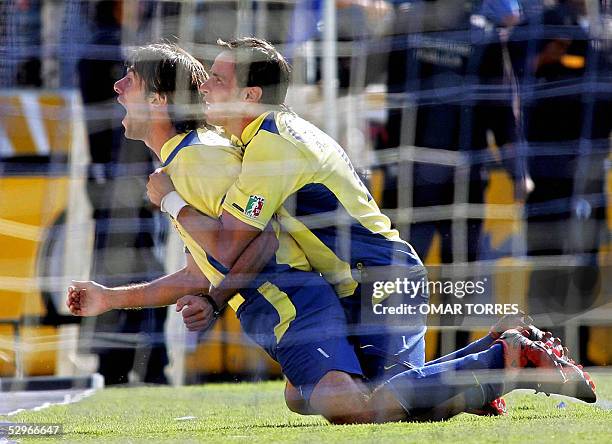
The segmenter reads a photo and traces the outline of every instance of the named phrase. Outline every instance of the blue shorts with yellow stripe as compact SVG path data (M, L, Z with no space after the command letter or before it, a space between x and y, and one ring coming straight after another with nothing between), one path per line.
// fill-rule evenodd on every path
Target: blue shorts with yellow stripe
M332 287L318 274L295 270L291 270L272 277L268 275L268 280L257 288L240 292L246 299L238 308L237 314L244 332L276 361L280 364L284 375L300 392L304 399L309 400L314 387L327 372L335 370L363 376L362 371L353 346L348 342L345 314Z

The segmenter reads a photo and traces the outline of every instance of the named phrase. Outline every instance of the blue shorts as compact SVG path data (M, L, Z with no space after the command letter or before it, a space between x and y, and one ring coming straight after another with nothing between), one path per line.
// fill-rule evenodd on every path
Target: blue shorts
M284 375L300 392L303 398L308 401L314 387L325 374L333 370L341 371L359 376L363 375L355 350L348 340L345 314L333 289L319 274L291 270L271 278L255 290L241 291L245 301L236 312L244 332L276 361L280 364Z
M389 317L385 318L389 323L370 324L364 317L364 300L371 299L371 293L363 294L361 283L353 295L339 299L345 312L349 334L349 340L356 350L365 377L375 385L400 372L407 370L406 363L410 366L419 367L423 366L425 361L425 350L426 316L419 311L418 306L428 304L429 298L426 290L413 297L405 294L393 294L386 300L396 306L405 305L415 306L415 314L403 314L399 317ZM414 273L412 264L406 264L406 277ZM417 274L418 279L426 279L425 275Z

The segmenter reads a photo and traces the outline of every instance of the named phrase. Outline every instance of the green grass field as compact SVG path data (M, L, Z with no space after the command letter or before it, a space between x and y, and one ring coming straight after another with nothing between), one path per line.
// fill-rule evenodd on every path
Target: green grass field
M448 421L436 423L404 423L377 425L331 426L318 416L300 416L287 411L283 401L282 383L278 381L264 383L214 384L176 388L167 387L155 388L105 389L76 404L52 407L36 412L27 412L7 418L0 419L18 422L62 423L64 428L63 442L132 442L136 443L239 442L261 443L284 442L408 442L434 444L449 442L456 443L608 443L612 442L612 411L563 398L515 392L505 397L509 404L509 417L486 418L463 414ZM612 374L595 373L600 400L612 400ZM20 442L49 442L48 438L19 439ZM563 408L557 407L562 401L567 405ZM189 416L196 419L177 420Z

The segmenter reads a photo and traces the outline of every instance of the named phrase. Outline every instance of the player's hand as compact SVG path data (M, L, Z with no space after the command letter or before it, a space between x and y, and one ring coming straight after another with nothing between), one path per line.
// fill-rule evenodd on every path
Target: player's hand
M71 313L76 316L96 316L112 309L109 300L108 288L92 281L72 281L72 285L68 289L66 304Z
M176 304L176 311L181 312L186 328L190 331L203 331L207 329L211 326L215 319L212 306L202 297L195 295L188 295L180 298Z
M176 191L169 176L160 169L156 169L153 173L149 175L149 179L147 185L147 195L150 201L159 207L161 206L161 202L164 196L173 191Z

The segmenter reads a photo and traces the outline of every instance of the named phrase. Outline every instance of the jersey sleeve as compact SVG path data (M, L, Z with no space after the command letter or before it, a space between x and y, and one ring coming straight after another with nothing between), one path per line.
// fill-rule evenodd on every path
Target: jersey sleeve
M241 172L236 181L229 189L223 203L223 209L244 223L263 230L274 214L282 205L285 200L302 186L309 182L314 172L310 166L309 160L300 149L283 138L277 135L262 131L251 141L244 154Z
M213 146L196 146L183 149L169 166L172 170L168 171L175 187L181 196L192 206L205 215L215 218L220 216L223 197L238 176L241 169L241 158L237 157L228 148ZM203 150L206 150L206 156L202 155Z

